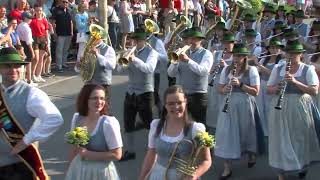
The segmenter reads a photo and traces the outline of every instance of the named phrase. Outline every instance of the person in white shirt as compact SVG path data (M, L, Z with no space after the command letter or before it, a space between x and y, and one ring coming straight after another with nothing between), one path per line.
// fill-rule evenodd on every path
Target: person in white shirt
M32 33L31 29L29 25L31 22L32 16L31 14L27 12L23 12L22 15L23 22L20 23L17 27L16 33L17 32L20 39L21 44L24 50L26 57L25 61L29 62L32 62L31 63L27 64L26 69L26 77L27 81L29 84L33 84L32 78L30 77L34 77L34 74L32 74L32 63L35 59L35 55L32 44L33 42Z
M28 147L33 143L39 141L41 142L46 140L57 131L59 127L63 124L63 118L56 106L51 101L46 93L39 89L31 86L23 81L20 80L21 72L21 66L29 63L22 60L17 51L13 48L9 47L10 48L4 48L0 50L0 73L2 76L2 81L3 97L6 101L7 107L20 125L21 129L25 132L23 138L19 139L15 146L13 148L6 143L4 132L0 131L0 179L8 179L12 180L27 179L33 179L33 177L26 173L26 168L22 162L16 155ZM36 117L39 121L35 124Z

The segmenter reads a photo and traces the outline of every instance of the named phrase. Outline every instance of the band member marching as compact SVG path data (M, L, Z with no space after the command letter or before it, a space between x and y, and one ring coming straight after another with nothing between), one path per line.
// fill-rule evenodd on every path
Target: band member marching
M306 37L309 33L310 29L309 25L303 22L304 19L306 19L306 17L303 10L297 10L295 14L295 24L292 26L291 27L295 28L299 35L303 37Z
M246 29L244 33L245 37L245 41L247 42L247 47L250 52L251 58L256 58L261 54L262 50L261 46L259 44L261 43L258 43L254 40L256 40L257 33L258 32L253 29ZM248 62L250 64L251 62L252 61Z
M129 81L124 103L124 123L126 144L127 150L123 155L122 160L127 160L135 158L134 147L135 147L134 136L133 132L139 129L135 127L136 119L136 114L139 113L140 118L143 122L143 127L149 129L153 116L152 108L154 104L154 72L157 64L158 56L157 52L151 48L146 45L146 42L148 35L144 29L136 29L131 38L135 44L134 49L129 50L129 54L127 57L128 62L127 64L119 62L118 71L127 70L128 72Z
M237 31L236 36L235 38L237 42L243 42L245 35L245 30L248 29L255 29L256 31L256 23L257 17L255 15L251 14L246 14L243 19L243 25L244 25L242 29L238 32ZM261 35L258 31L255 39L255 42L260 43L261 41Z
M38 159L42 164L40 155L38 153L34 154L29 154L23 150L30 148L32 143L39 141L44 141L55 132L56 132L63 123L62 117L56 106L52 103L47 95L43 91L20 80L22 73L22 66L29 63L22 61L17 51L13 48L4 48L0 50L0 72L2 76L2 81L3 97L6 102L8 110L12 112L14 124L18 124L23 132L25 132L24 136L11 148L8 143L12 138L9 133L13 127L13 123L8 120L1 109L0 130L0 145L1 149L0 154L0 179L11 180L34 179L34 175L25 164L26 161L22 161L17 155L21 155L22 152L34 161ZM37 117L39 120L38 125L32 128L31 127ZM43 167L38 166L36 171L44 172ZM46 180L48 178L40 178Z
M221 21L218 21L214 29L214 34L212 38L212 39L209 40L207 50L210 50L211 52L215 50L222 50L222 46L221 39L223 38L223 34L225 30L226 32L225 23Z
M221 109L221 105L223 101L223 97L221 95L218 91L218 86L221 72L224 67L231 64L232 62L232 53L231 53L233 48L235 39L234 35L230 32L226 31L228 32L224 32L222 42L224 50L220 50L214 51L213 55L214 59L214 64L211 69L209 79L208 93L208 97L207 120L207 125L209 129L209 130L213 132L216 127L216 126L218 115Z
M193 26L185 35L186 38L188 38L191 46L189 50L185 50L188 52L180 52L178 62L170 65L168 69L168 75L172 77L177 77L177 83L183 87L186 92L188 99L188 110L196 122L197 121L206 124L207 97L208 77L209 72L213 63L213 57L211 52L201 47L201 41L204 37L199 28Z
M283 62L282 59L283 58L281 53L282 51L283 46L280 40L276 37L272 39L271 39L268 46L266 47L267 51L267 52L262 59L258 62L256 61L255 65L257 66L260 74L260 90L259 94L256 99L259 110L262 128L263 128L264 136L268 136L268 115L267 117L270 107L270 101L271 96L267 94L266 89L267 91L267 82L274 66L280 62Z
M261 39L265 39L269 37L271 35L272 31L273 27L274 29L274 25L275 19L274 21L275 10L273 6L271 5L266 5L263 12L264 18L265 19L261 21L260 28L258 28L258 32L262 33L261 34ZM262 44L263 46L265 45L263 44Z
M259 116L258 114L254 96L258 95L260 87L260 80L258 71L256 67L248 65L247 59L250 52L242 43L234 45L233 52L233 61L231 65L224 67L221 73L219 84L219 92L225 95L225 103L221 108L218 117L218 121L216 131L216 140L215 155L225 160L224 165L224 171L220 178L223 180L230 178L232 174L231 164L232 160L239 159L244 155L248 155L248 169L254 166L256 162L256 154L260 151L258 144L263 141L261 134L258 130L261 128L259 122Z
M277 170L279 180L284 180L287 173L299 173L299 178L303 180L306 175L306 171L312 162L319 161L320 153L319 137L316 132L317 124L314 122L318 121L317 117L319 117L318 111L312 100L312 96L318 94L319 81L314 66L308 65L301 61L302 54L304 50L303 45L298 40L294 41L289 41L285 47L285 51L287 55L287 62L276 65L273 69L267 84L267 89L268 93L274 95L271 101L271 106L269 114L269 165Z

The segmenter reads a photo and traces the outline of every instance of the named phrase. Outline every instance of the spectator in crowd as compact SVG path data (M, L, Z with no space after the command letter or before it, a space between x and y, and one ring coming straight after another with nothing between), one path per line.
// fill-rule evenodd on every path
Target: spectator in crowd
M33 78L35 82L47 82L41 77L42 73L42 70L45 58L44 58L46 53L50 53L47 45L49 24L47 20L43 17L43 10L41 6L37 4L34 8L35 8L35 18L31 20L30 27L32 31L32 35L34 40L33 48L34 48L35 55L35 59L33 64L32 65L32 70L34 75Z
M122 35L122 42L121 47L122 45L123 50L126 50L126 46L128 33L130 33L134 32L134 26L132 14L133 10L130 7L130 5L128 1L126 0L121 0L120 11L120 18L121 20L120 27Z
M86 9L86 5L84 4L79 4L78 8L78 12L75 16L75 20L77 32L77 38L76 42L79 44L77 58L77 62L75 67L75 71L77 72L79 71L77 68L78 65L80 61L80 59L83 55L83 54L88 38L87 32L89 31L89 18L88 13L84 10Z
M31 66L34 62L35 55L34 50L32 44L33 42L32 33L31 29L29 25L31 22L33 17L32 16L29 12L23 12L21 16L23 21L19 24L17 28L17 32L19 36L21 43L22 46L24 50L26 57L25 61L32 62L27 65L26 66L26 78L28 83L32 85L37 86L37 84L35 83L33 83L32 77L34 77L34 75Z
M208 0L204 5L205 9L205 13L206 15L212 13L213 13L218 16L221 16L221 11L214 1L215 0Z
M193 23L195 27L199 27L203 24L201 24L203 16L203 13L201 5L199 1L200 0L195 0L193 1L194 3L194 21Z
M170 32L174 30L175 22L173 22L178 14L178 10L174 7L174 1L172 0L169 3L169 7L164 10L163 16L165 17L163 21L163 24L165 29L164 32L165 30L165 35L166 35Z
M143 19L144 21L144 16L147 15L146 8L146 4L144 3L140 0L133 0L131 4L131 9L133 10L132 15L133 13L132 18L133 16L134 27L137 28L143 24L144 24Z
M119 24L120 21L115 8L116 2L115 0L109 0L108 3L108 24L109 26L108 31L111 41L113 48L115 49L117 48L119 44L118 40Z
M97 4L96 0L92 0L89 2L89 6L88 13L90 19L95 19L93 20L98 21L99 18L98 13Z
M19 24L22 20L22 16L21 16L22 14L25 10L27 4L27 0L17 0L17 8L12 10L10 13L10 16L18 20L18 22Z
M187 3L186 7L188 12L188 17L191 22L193 22L194 18L193 20L194 16L195 7L193 1L194 0L188 0L186 1Z
M54 22L56 41L56 49L55 53L56 61L58 68L58 72L63 72L63 68L69 68L66 64L68 53L69 48L73 34L73 24L71 14L67 7L69 2L66 0L62 0L60 4L57 8L55 8L52 14L52 19L53 17Z
M8 26L7 22L6 11L6 7L2 6L0 6L0 30L1 30L7 27Z
M17 50L19 54L22 58L24 60L26 58L24 53L24 49L22 48L18 33L16 32L17 26L17 20L13 18L9 17L8 20L8 27L2 29L2 33L5 34L7 34L9 30L10 26L12 28L12 32L10 33L10 37L9 46L11 47L15 47Z

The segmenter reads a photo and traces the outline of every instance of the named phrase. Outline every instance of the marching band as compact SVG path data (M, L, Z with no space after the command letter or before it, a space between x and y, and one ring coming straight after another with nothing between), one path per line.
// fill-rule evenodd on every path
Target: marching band
M124 139L124 152L121 158L115 160L126 161L136 158L134 132L143 128L149 130L147 153L140 174L139 180L149 179L153 180L198 179L208 171L215 156L224 159L224 169L219 179L226 180L233 176L232 161L246 157L248 168L253 168L257 162L257 155L268 153L269 165L275 169L279 180L285 180L288 174L297 174L301 180L306 177L309 167L320 158L320 94L318 96L320 64L319 60L320 20L315 18L310 21L303 10L296 10L265 0L259 8L247 1L235 0L232 6L231 15L222 17L213 13L207 15L204 25L200 22L193 23L187 16L181 15L176 20L178 27L171 32L166 32L167 37L163 37L156 22L148 19L131 33L123 37L123 52L115 51L110 43L104 41L109 35L100 26L92 24L89 28L91 38L83 49L83 55L79 55L76 68L80 73L86 85L95 84L104 88L104 96L110 98L112 73L113 69L128 73L128 84L123 105ZM182 158L192 151L193 145L179 144L182 140L193 141L198 131L214 134L216 143L211 153L207 147L200 150L201 156L193 162L197 163L190 178L188 163L181 169L177 159ZM4 99L9 102L8 108L15 108L12 112L21 123L30 116L16 116L20 110L31 111L21 106L19 110L12 106L16 98L11 93L33 93L28 91L18 92L10 92L10 87L4 84ZM6 68L24 64L15 56L0 54L0 71L6 83ZM163 67L167 68L165 76L171 78L162 102L159 92L160 78L163 74ZM26 146L37 140L45 139L53 133L57 127L53 125L44 137L35 137L27 134L21 143ZM0 180L3 167L16 163L15 159L6 158L6 164L0 163ZM0 133L0 138L4 138L10 130L6 130ZM154 104L158 108L158 118L154 117ZM55 111L57 121L61 123L59 111ZM143 124L136 123L137 112ZM122 142L118 138L117 148L122 148ZM133 46L126 50L126 41ZM107 114L110 121L119 122ZM21 127L26 130L30 128L28 124ZM109 153L110 148L100 147ZM0 161L2 155L10 151L0 152ZM14 50L4 53L17 54ZM17 151L24 150L17 147L12 147ZM42 115L32 111L37 117ZM116 134L120 136L116 124ZM30 100L24 97L25 104ZM175 146L179 150L172 152ZM42 97L50 104L47 97ZM30 87L22 84L22 88ZM166 44L162 39L167 38Z

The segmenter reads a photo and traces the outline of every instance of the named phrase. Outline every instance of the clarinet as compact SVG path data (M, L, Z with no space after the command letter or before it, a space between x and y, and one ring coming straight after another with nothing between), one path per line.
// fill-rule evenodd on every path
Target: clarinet
M232 93L233 86L231 86L231 90L230 91L227 95L226 100L225 98L225 103L222 111L226 113L228 113L228 112L230 108L230 101ZM232 76L229 81L228 85L231 85L231 80L233 76L234 78L236 71L236 65L234 65L233 69L231 71Z
M213 72L211 73L213 74L211 79L208 85L211 86L213 86L213 84L217 74L218 74L221 67L220 61L214 68ZM226 51L226 48L222 53L221 60L224 56Z
M282 108L282 107L284 96L288 82L287 84L287 81L283 80L279 83L282 84L282 88L280 90L279 94L279 98L278 98L276 106L274 108L278 110L281 110ZM286 65L286 74L289 73L289 72L291 68L291 61L289 58L288 61Z

